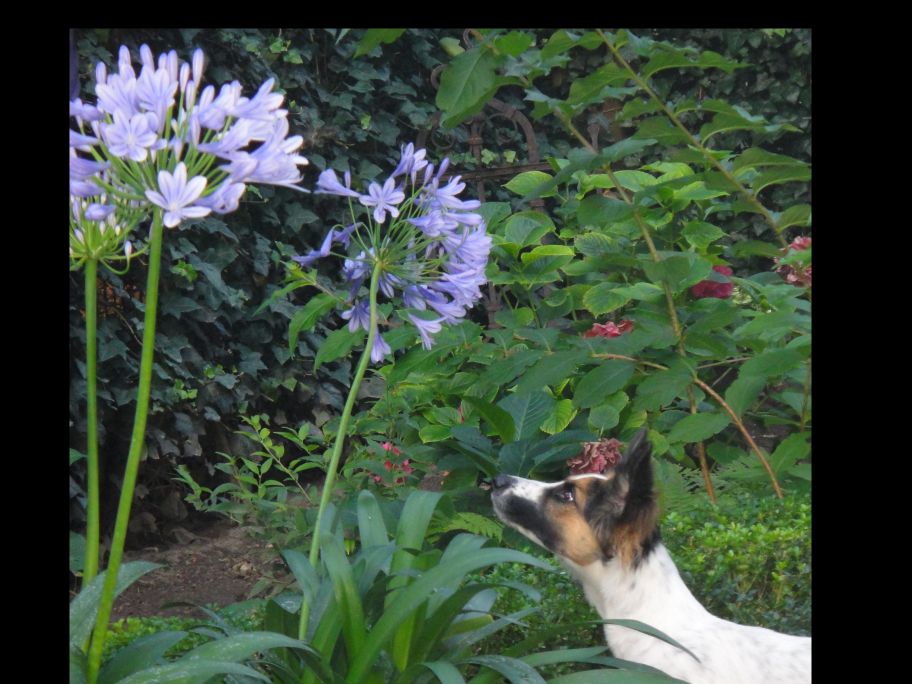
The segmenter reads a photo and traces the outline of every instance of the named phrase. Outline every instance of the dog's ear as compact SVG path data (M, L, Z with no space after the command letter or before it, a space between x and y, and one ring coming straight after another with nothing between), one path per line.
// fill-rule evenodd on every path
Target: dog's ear
M644 426L630 441L616 468L617 480L626 482L625 503L625 510L628 505L642 503L652 500L654 480L651 460L652 446L648 439L648 429Z
M614 469L614 478L599 484L586 513L591 527L594 531L606 557L620 554L628 560L636 556L642 542L655 528L657 509L653 488L654 481L651 460L652 447L647 437L648 431L644 427L630 441L618 464Z

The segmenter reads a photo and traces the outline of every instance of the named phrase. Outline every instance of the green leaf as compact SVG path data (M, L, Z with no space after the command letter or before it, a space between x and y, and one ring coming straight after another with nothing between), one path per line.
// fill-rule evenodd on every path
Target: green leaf
M442 684L466 684L464 679L455 665L448 661L423 662L422 665L430 669Z
M647 259L642 262L644 272L651 281L657 284L664 282L676 293L680 292L700 281L708 278L712 268L711 262L701 256L691 252L670 255L657 262Z
M419 437L424 444L442 441L451 437L451 430L450 426L434 424L429 424L422 427L419 431Z
M589 426L595 429L603 431L609 430L617 426L620 420L620 413L616 407L609 403L606 403L592 408L589 415L588 420Z
M574 247L578 252L587 256L595 257L609 254L616 249L609 237L599 232L590 232L578 235L574 239Z
M586 76L575 80L571 84L567 100L567 104L578 106L584 106L595 102L599 102L609 97L619 98L626 95L630 95L636 92L635 88L620 88L629 78L625 70L613 63L608 63Z
M739 418L743 416L744 411L748 409L758 397L761 391L766 384L766 378L754 375L744 375L742 372L737 379L726 389L725 396L725 401Z
M788 471L796 465L798 461L807 457L810 452L811 446L809 442L809 433L794 433L785 438L776 448L769 458L770 465L777 477L782 473Z
M521 196L525 195L542 184L552 180L552 175L536 170L520 173L503 186L509 190ZM557 195L557 191L554 189L541 195L544 197Z
M585 352L575 350L547 354L527 371L517 385L515 391L516 395L526 394L557 383L566 379L587 356Z
M796 225L803 226L807 226L811 224L811 205L805 204L797 204L788 208L781 214L776 223L776 228L777 232L781 232L787 228Z
M662 115L646 118L639 122L637 129L633 137L636 139L649 139L662 145L669 146L688 142L687 136L670 122L666 116Z
M539 426L548 415L555 400L543 391L537 391L526 394L511 394L497 404L513 417L515 439L520 440L526 439L537 435L539 431Z
M476 397L464 396L463 401L471 405L491 426L504 443L513 442L515 435L515 428L512 416L502 408Z
M357 58L370 52L381 43L389 44L392 43L402 35L406 29L368 29L362 38L355 53L354 57Z
M666 436L669 443L684 442L689 443L703 441L723 430L730 422L730 417L724 413L697 413L686 417L677 422Z
M574 250L570 247L562 245L541 245L521 255L522 271L524 275L542 274L551 271L555 271L570 262L575 256Z
M544 350L532 349L521 349L515 351L505 358L495 360L483 374L483 380L487 383L499 387L513 380L522 372L541 358L544 354Z
M81 459L86 457L84 454L70 447L69 452L69 465L72 466L76 462Z
M182 660L160 666L150 668L134 674L122 680L117 684L164 684L170 682L180 682L180 684L201 684L210 680L214 675L223 674L233 674L249 677L269 683L269 679L259 672L249 667L233 662L208 659L190 662Z
M79 572L84 569L85 549L85 538L83 535L70 531L69 540L69 564L70 572Z
M189 634L184 631L163 631L158 633L141 636L117 652L100 670L98 678L98 684L116 684L132 674L156 665L168 650Z
M480 110L495 88L495 69L497 61L490 49L482 45L473 48L454 58L441 73L440 84L436 98L436 106L445 113L442 124L448 127L456 125L465 117Z
M726 235L725 232L716 226L709 223L698 221L692 221L684 223L683 235L688 242L699 249L706 249L713 242Z
M598 194L594 194L587 197L581 201L577 210L577 218L581 227L588 226L603 227L615 224L631 218L634 214L631 206L618 199L608 198Z
M574 390L573 405L579 408L587 408L597 405L610 395L624 387L633 374L635 366L634 362L610 359L605 361L582 377Z
M306 305L295 313L289 325L289 354L293 356L297 347L298 338L301 331L309 331L313 330L317 322L324 314L333 309L336 303L335 298L328 294L322 293L310 299Z
M337 605L342 616L342 630L347 653L357 653L363 646L367 633L364 610L355 580L353 570L346 555L340 535L326 535L320 534L321 557L326 566L326 572L332 581Z
M791 349L775 349L766 351L743 364L741 370L741 376L756 376L767 378L779 376L799 366L803 360L803 356L799 351Z
M576 415L577 411L573 407L573 402L568 399L560 399L554 405L551 413L544 420L540 425L540 429L545 432L552 435L561 432L566 428Z
M82 645L89 636L94 626L104 582L107 571L102 571L87 586L83 587L77 595L70 603L70 646L81 649ZM134 582L147 573L162 565L145 561L133 561L122 564L118 573L114 594L115 598Z
M377 546L387 544L389 540L389 535L383 520L379 505L374 495L369 490L363 490L358 494L357 511L360 541L363 547Z
M755 195L759 194L765 187L792 182L805 182L811 180L811 171L806 167L788 167L773 169L760 174L751 182L751 187Z
M634 406L636 410L654 411L667 405L678 396L683 394L692 381L692 376L683 365L673 366L667 370L654 372L638 385Z
M517 57L532 45L534 41L534 37L526 32L518 31L510 31L509 33L496 37L494 43L496 48L501 52L513 57Z
M735 172L748 168L754 168L766 166L796 166L807 167L805 163L797 159L785 155L769 152L761 148L752 147L746 150L734 159L732 164L732 168Z
M362 345L366 339L365 331L360 329L353 333L345 326L329 334L317 352L314 363L314 372L324 363L330 362L349 354L354 347Z
M729 74L736 68L742 68L748 65L730 60L713 51L703 51L698 58L694 59L688 56L682 50L670 49L653 56L648 63L641 68L640 73L644 80L649 78L654 74L662 70L672 68L699 68L703 69L716 68L720 69Z
M615 283L606 282L599 284L587 291L583 297L583 304L593 315L597 316L611 312L625 305L630 301L630 297L621 292L617 292L619 286Z
M516 244L522 247L532 244L537 244L543 235L555 232L555 227L551 219L543 213L535 211L517 212L506 221L504 233L506 241Z
M467 662L478 664L496 671L502 675L513 684L547 684L541 676L533 667L518 659L500 655L482 655L469 658Z

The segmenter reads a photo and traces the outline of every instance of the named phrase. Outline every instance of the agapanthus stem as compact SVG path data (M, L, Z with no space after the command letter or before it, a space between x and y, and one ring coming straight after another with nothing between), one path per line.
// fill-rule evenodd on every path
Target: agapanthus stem
M96 388L97 366L97 259L87 259L85 266L85 299L87 399L87 447L86 460L87 464L86 487L87 491L86 536L83 572L83 586L88 585L97 574L99 563L99 537L100 521L98 448L97 429L97 392Z
M369 295L369 328L364 350L356 370L340 420L329 465L327 469L313 533L309 561L315 569L319 558L320 540L320 531L325 509L330 500L343 448L348 426L358 391L370 361L371 352L377 331L377 297L382 266L379 262L375 262L371 277ZM298 639L306 640L310 607L305 598L302 602Z
M126 534L144 439L149 406L161 256L163 223L162 210L156 209L153 213L145 306L143 344L137 394L137 403L132 434L123 481L108 565L88 659L88 684L96 683L113 603L117 577L121 564Z

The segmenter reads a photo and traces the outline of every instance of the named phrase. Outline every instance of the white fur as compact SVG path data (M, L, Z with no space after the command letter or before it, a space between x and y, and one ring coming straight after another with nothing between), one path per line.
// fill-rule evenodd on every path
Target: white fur
M656 638L626 627L606 624L605 633L607 643L616 657L649 665L691 684L808 684L811 680L811 638L781 634L765 628L739 625L714 616L707 611L688 590L666 548L659 542L634 568L625 567L618 558L580 566L565 558L560 558L581 583L587 598L603 619L633 619L654 627L684 646L699 658L699 662L687 653ZM538 501L542 490L558 486L562 483L543 483L515 477L509 489L511 495ZM540 540L511 521L504 520L540 544ZM494 502L496 511L500 502L495 495Z
M811 682L811 638L786 635L765 628L739 625L714 616L701 605L686 587L666 548L658 543L651 553L634 569L624 568L617 559L579 566L566 559L561 559L582 584L587 599L603 619L634 619L656 628L686 647L699 658L699 662L685 652L650 636L625 627L605 625L606 641L616 657L646 664L693 684L802 684Z

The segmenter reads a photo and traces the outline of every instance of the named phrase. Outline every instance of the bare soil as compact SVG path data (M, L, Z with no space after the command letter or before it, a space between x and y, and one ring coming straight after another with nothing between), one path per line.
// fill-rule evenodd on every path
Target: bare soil
M250 598L249 592L260 578L274 570L280 559L274 549L267 543L253 539L246 530L227 520L219 519L189 531L183 527L178 534L171 535L173 542L125 552L124 561L144 560L159 563L165 566L150 572L131 585L116 601L113 608L113 621L128 617L151 616L180 616L204 618L205 614L195 608L187 607L163 608L167 603L186 602L200 605L215 604L220 607Z

